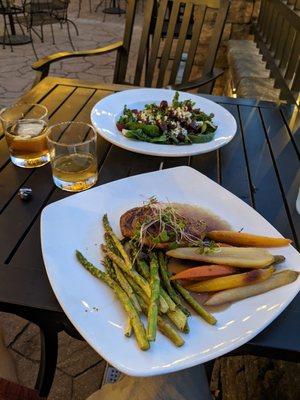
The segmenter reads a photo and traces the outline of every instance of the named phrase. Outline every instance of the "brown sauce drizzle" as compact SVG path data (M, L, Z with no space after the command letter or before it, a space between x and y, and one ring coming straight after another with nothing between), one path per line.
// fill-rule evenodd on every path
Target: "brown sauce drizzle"
M186 204L174 203L170 203L175 206L178 213L189 220L202 220L206 225L206 232L213 230L232 230L232 229L229 223L211 211L211 210L194 205Z

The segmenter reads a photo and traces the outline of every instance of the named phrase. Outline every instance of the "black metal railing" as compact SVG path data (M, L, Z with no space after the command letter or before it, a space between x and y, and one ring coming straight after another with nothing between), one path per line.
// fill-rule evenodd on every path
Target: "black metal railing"
M280 88L280 99L293 103L299 104L300 80L300 0L262 0L260 12L257 23L254 26L254 32L255 40L263 56L263 58L267 63L267 68L271 70L271 75L275 80L275 87Z

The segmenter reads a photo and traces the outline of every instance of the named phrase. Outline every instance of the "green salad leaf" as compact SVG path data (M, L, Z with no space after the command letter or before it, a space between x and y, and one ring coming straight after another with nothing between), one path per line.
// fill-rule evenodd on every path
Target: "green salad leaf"
M130 109L125 105L122 115L118 118L117 125L118 129L123 133L125 137L152 143L183 145L195 143L203 143L211 141L217 128L213 121L214 113L207 114L199 109L194 107L195 103L190 99L179 101L179 92L176 92L171 102L164 100L158 104L152 103L145 104L144 110Z

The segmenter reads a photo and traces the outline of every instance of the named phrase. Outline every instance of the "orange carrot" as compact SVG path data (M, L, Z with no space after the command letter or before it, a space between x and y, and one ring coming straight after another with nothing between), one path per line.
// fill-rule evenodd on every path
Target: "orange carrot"
M243 232L223 231L211 231L206 234L207 237L211 239L216 241L225 243L236 246L262 247L279 247L286 246L292 242L290 239L262 236L247 233Z
M193 280L197 281L212 278L223 276L230 275L238 271L238 269L230 266L220 265L206 265L202 266L189 268L183 271L182 271L171 277L171 280Z

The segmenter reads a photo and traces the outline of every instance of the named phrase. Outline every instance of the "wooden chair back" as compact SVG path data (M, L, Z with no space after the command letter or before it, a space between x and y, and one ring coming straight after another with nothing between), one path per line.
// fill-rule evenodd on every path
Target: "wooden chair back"
M271 75L275 80L275 87L280 89L280 99L295 104L299 104L300 80L300 0L262 0L258 20L254 27L254 32L255 40L263 56L263 58L267 63L267 68L271 70Z
M138 50L133 84L138 86L159 87L174 84L177 76L183 53L187 54L181 83L189 82L190 77L198 45L205 21L208 9L215 11L217 15L213 24L213 29L206 56L206 60L203 69L202 75L207 75L211 73L214 67L218 49L221 41L230 2L226 0L159 0L146 0L143 25ZM128 0L123 49L118 56L114 79L115 83L124 83L132 39L132 35L136 11L137 0ZM166 32L164 29L166 21L168 22Z

